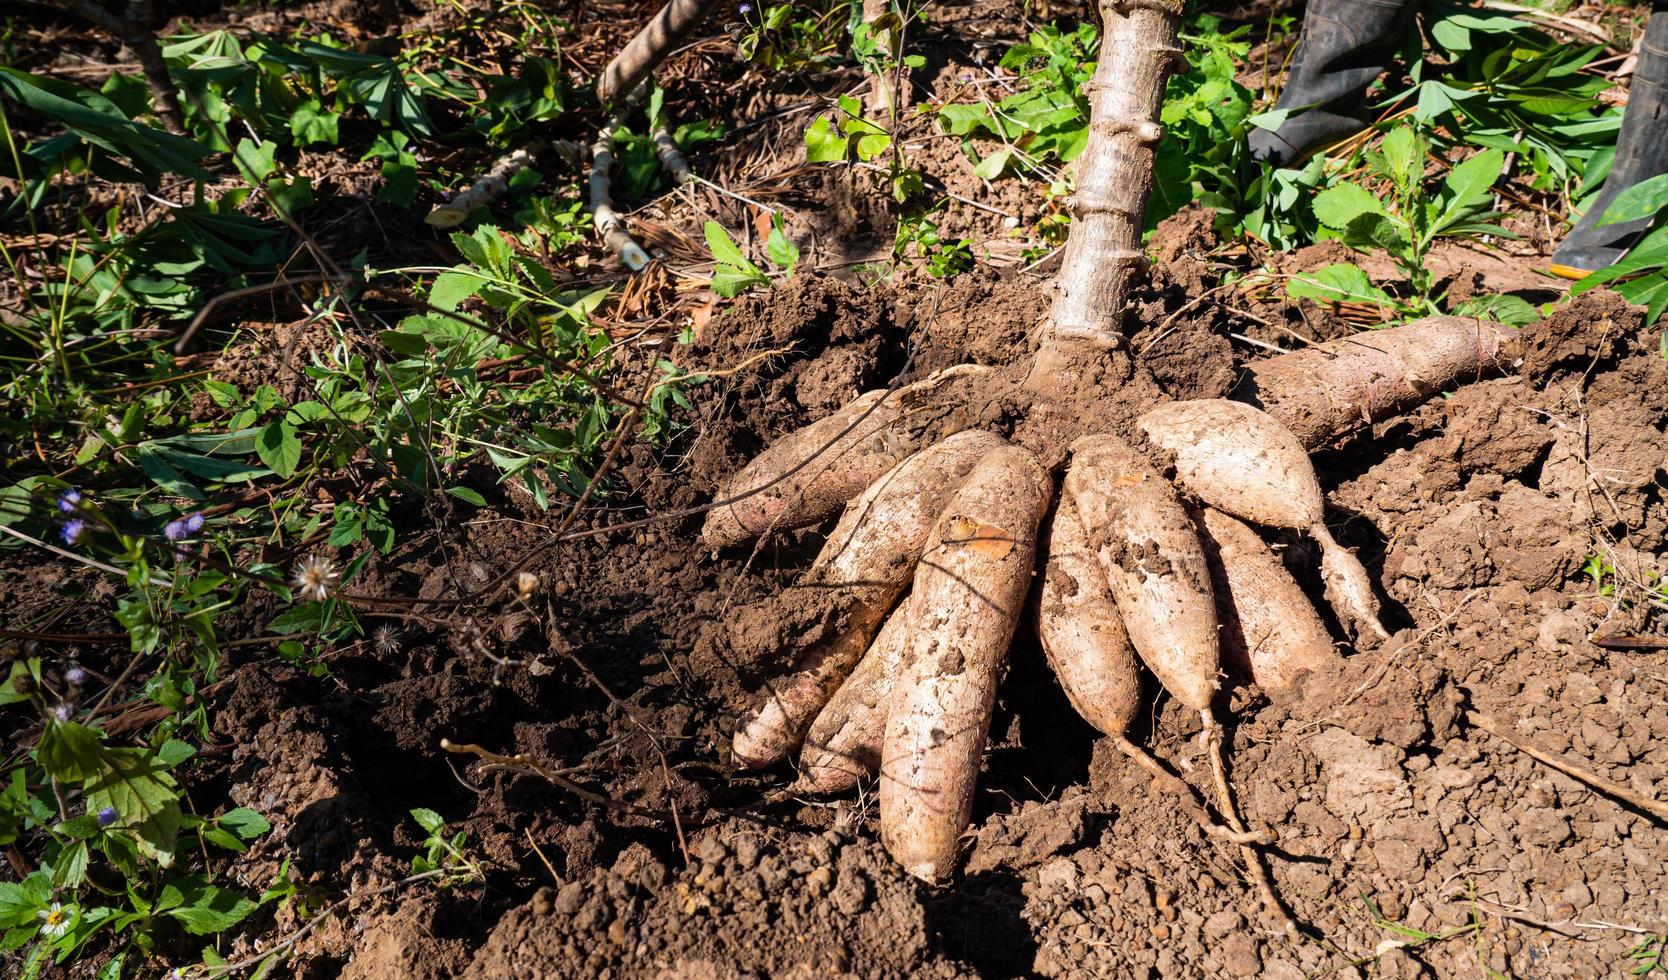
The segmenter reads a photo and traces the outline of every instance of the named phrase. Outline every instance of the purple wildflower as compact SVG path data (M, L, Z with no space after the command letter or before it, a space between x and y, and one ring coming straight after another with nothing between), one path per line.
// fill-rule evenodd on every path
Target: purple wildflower
M60 531L61 538L67 545L74 545L85 529L85 521L80 518L73 518L64 522Z
M65 514L70 514L76 511L82 499L80 492L72 488L64 491L59 495L57 503L58 509Z
M53 708L53 714L57 721L61 723L67 723L73 718L75 711L75 705L70 702L61 702Z
M97 818L100 827L108 827L114 824L120 816L114 806L107 806L98 811Z
M738 13L742 16L746 16L752 13L753 7L751 3L743 2L738 5Z
M87 677L87 673L85 669L77 664L67 668L64 674L64 678L67 683L73 686L80 686L85 683Z
M204 517L201 512L194 512L185 519L186 530L191 533L195 533L199 531L203 528L205 521Z
M185 519L178 519L168 523L164 528L163 533L168 540L177 542L187 538L188 532Z

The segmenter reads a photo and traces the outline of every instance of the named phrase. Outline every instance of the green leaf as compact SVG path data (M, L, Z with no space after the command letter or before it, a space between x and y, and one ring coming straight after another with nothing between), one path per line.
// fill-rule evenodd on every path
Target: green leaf
M256 906L252 900L238 892L216 886L194 876L173 881L163 890L177 889L178 899L165 913L180 922L187 932L196 935L208 935L221 932L241 922Z
M773 228L766 242L766 252L773 264L791 275L800 257L800 250L785 234L779 225Z
M1385 307L1394 307L1394 301L1378 287L1373 284L1363 271L1356 266L1344 263L1335 263L1310 273L1293 277L1287 284L1287 293L1295 298L1306 298L1328 302L1375 303Z
M256 443L256 454L274 473L283 478L292 476L299 465L302 447L294 426L286 420L279 420L269 424L262 429Z
M1453 308L1450 315L1471 317L1498 322L1513 326L1525 326L1540 320L1540 315L1533 305L1520 297L1506 294L1487 294L1469 298Z
M973 174L983 180L994 180L1001 175L1008 165L1013 153L1008 147L984 157L973 169Z
M806 131L805 137L807 150L806 159L808 163L829 162L839 162L846 158L848 143L847 137L836 133L829 117L820 115Z
M52 777L65 782L81 782L95 776L103 768L105 752L100 734L93 729L72 722L49 725L42 735L36 751L36 758Z
M860 161L868 162L884 154L891 145L891 137L883 133L872 133L858 137L856 148L856 154Z
M1618 193L1604 213L1599 224L1601 226L1638 220L1656 216L1664 207L1668 207L1668 174L1662 174L1636 184Z
M439 834L443 830L445 823L444 819L435 811L425 808L415 808L410 811L410 814L416 822L431 834Z
M486 501L483 495L470 488L457 486L447 488L448 493L476 507L482 507L486 505Z
M263 183L276 169L276 154L278 147L276 143L269 141L263 141L258 144L246 138L239 141L233 155L235 164L248 183L257 186Z
M474 296L486 285L486 281L478 271L462 269L443 273L436 277L430 289L428 302L438 309L448 312L455 312L464 300Z
M713 276L711 286L714 293L724 298L732 298L754 285L769 285L769 279L760 273L756 272L737 271L733 269L720 268Z
M165 868L172 864L181 817L175 781L169 773L167 764L153 753L139 749L106 749L101 771L84 784L87 808L94 813L110 805L120 816L120 827L133 833L140 852Z
M1363 214L1374 214L1388 217L1388 213L1380 200L1360 185L1349 183L1340 183L1316 195L1313 204L1314 215L1323 225L1342 232L1354 220Z
M338 140L338 114L324 111L318 98L302 101L291 113L289 123L292 135L299 146L315 144L335 144Z
M1444 180L1444 191L1438 215L1432 226L1432 234L1438 234L1458 224L1476 212L1487 208L1492 202L1491 188L1501 175L1504 165L1504 153L1498 149L1489 149L1455 166Z
M718 264L757 274L759 270L748 260L726 230L716 222L708 220L704 225L705 240L715 260Z

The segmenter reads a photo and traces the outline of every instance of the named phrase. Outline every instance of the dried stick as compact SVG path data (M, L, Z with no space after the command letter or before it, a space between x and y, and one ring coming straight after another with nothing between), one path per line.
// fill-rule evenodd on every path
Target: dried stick
M626 266L633 271L639 271L649 264L650 257L632 237L626 227L623 219L613 208L611 197L611 171L614 164L614 136L622 121L620 115L614 115L603 128L591 148L592 162L589 178L589 205L597 233Z
M1500 724L1491 716L1475 711L1467 711L1465 718L1468 723L1504 741L1525 754L1600 793L1621 801L1631 807L1648 814L1660 823L1668 824L1668 804L1648 797L1588 769L1566 761L1522 737L1510 733L1510 729Z
M597 81L596 90L599 101L605 106L611 106L636 90L671 52L676 49L715 4L716 0L671 0L627 44L606 67Z
M499 158L488 172L479 178L467 189L460 192L447 202L437 207L425 218L425 222L434 228L447 229L460 225L475 210L490 205L507 193L509 181L522 169L532 166L540 155L553 149L569 162L578 165L583 155L582 145L561 139L552 144L540 139L534 139Z
M1140 243L1152 184L1155 150L1164 132L1158 120L1167 80L1183 55L1176 41L1180 0L1102 0L1103 40L1096 70L1084 89L1090 104L1089 135L1077 165L1076 189L1069 202L1073 222L1056 285L1045 349L1072 346L1108 349L1122 345L1121 319L1132 281L1146 266Z
M118 39L133 51L139 62L153 96L156 110L168 131L176 135L186 135L185 119L155 35L151 29L152 13L151 0L130 0L125 17L117 16L95 0L62 0L66 10L95 24Z

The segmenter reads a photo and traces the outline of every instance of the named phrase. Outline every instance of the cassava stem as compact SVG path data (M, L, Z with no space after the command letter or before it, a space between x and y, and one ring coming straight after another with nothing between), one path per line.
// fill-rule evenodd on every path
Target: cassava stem
M1122 344L1121 321L1131 282L1144 266L1141 239L1153 178L1155 152L1164 132L1158 121L1168 78L1182 56L1176 35L1181 4L1175 0L1102 0L1103 38L1096 70L1084 89L1090 105L1089 130L1077 167L1076 186L1070 205L1073 222L1058 275L1045 349L1087 345L1093 348L1113 348Z
M623 94L633 92L689 34L715 5L716 0L670 0L627 44L606 67L597 81L596 91L599 100L604 106L613 105Z
M124 16L119 16L106 9L96 0L64 0L65 10L93 23L114 36L133 51L140 64L152 94L157 112L169 132L178 135L186 135L185 118L152 27L152 0L131 0Z

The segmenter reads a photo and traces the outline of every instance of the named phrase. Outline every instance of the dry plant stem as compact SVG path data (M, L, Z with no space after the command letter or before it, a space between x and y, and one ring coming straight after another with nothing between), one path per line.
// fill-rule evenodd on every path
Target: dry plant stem
M715 4L716 0L670 0L627 44L606 67L597 81L596 90L600 102L606 106L613 105L647 79L670 52L677 48Z
M674 139L668 123L664 120L655 124L652 131L652 137L661 166L670 174L674 186L679 186L692 180L694 175L686 159L681 152Z
M613 208L611 197L611 173L614 163L614 135L621 122L620 116L613 116L601 131L591 148L592 165L589 177L589 197L594 227L604 242L631 271L639 271L649 264L649 256L632 237L626 228L624 220Z
M870 89L866 103L867 111L872 120L889 120L897 107L895 91L891 80L882 71L870 75ZM862 19L871 29L871 39L876 23L891 9L888 0L863 0L861 12Z
M522 169L533 166L539 156L553 148L567 162L577 165L583 157L584 147L580 144L561 139L553 144L540 139L534 139L497 159L488 172L476 180L470 187L454 196L451 200L435 208L424 220L430 226L442 229L452 228L462 223L474 210L491 205L508 192L508 182Z
M1102 0L1102 52L1093 77L1084 87L1090 106L1089 134L1077 167L1076 189L1071 201L1073 225L1063 257L1044 348L1074 346L1113 348L1122 344L1121 322L1132 281L1145 266L1140 242L1153 181L1154 155L1164 129L1157 123L1167 80L1182 55L1175 36L1181 4L1170 0Z
M1223 756L1223 736L1221 727L1210 708L1200 712L1204 728L1202 733L1210 763L1220 811L1232 831L1245 833L1246 829L1238 814L1231 788L1228 781ZM1296 942L1301 938L1296 924L1287 912L1276 893L1260 852L1248 844L1240 844L1239 849L1248 874L1263 904L1268 917L1277 924L1290 941Z
M1595 790L1650 815L1659 822L1668 825L1668 804L1645 796L1624 785L1604 777L1589 769L1569 762L1521 737L1511 733L1510 729L1491 716L1475 711L1468 711L1465 716L1468 723L1497 737L1534 759Z
M185 119L154 32L150 28L152 9L150 0L133 0L128 4L125 16L118 16L105 8L96 0L62 0L66 10L97 25L120 40L134 51L151 90L157 111L168 131L176 135L186 135Z

